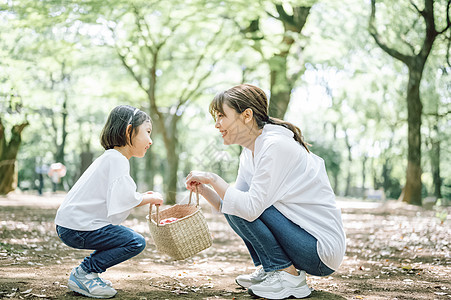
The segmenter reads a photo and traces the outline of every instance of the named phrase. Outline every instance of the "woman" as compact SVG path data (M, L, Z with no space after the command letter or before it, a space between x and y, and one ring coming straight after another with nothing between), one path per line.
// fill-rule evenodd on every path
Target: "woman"
M268 102L265 94L260 88L246 84L241 84L216 95L210 106L210 112L216 121L215 126L221 133L225 145L236 144L243 146L235 187L231 186L216 174L208 172L193 171L187 176L186 185L189 190L195 189L217 209L223 213L231 227L243 240L247 247L255 266L262 266L250 275L241 275L236 278L237 284L248 289L250 294L271 299L282 299L292 296L299 298L307 297L311 292L305 281L306 273L317 276L327 276L334 272L341 264L345 251L345 238L340 211L336 206L335 197L327 176L323 160L309 151L299 128L290 123L268 116Z

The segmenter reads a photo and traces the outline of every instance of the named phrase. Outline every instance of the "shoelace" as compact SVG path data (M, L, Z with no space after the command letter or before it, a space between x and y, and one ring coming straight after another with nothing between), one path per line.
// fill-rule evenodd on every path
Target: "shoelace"
M98 273L90 273L95 277L88 281L88 283L94 283L94 285L98 285L97 284L102 287L109 286L111 286L101 278L98 275ZM78 271L77 270L76 274L79 275Z
M105 285L110 286L111 286L111 283L109 283L104 279L99 277L99 278Z
M256 278L263 277L261 276L266 274L266 273L263 268L261 268L257 270L252 274L252 277Z
M107 285L101 278L98 277L94 278L87 282L89 283L91 281L100 286L103 287L107 286Z
M262 284L269 285L273 284L276 281L280 279L280 271L272 271L274 272L269 272L267 276L263 282L262 283Z

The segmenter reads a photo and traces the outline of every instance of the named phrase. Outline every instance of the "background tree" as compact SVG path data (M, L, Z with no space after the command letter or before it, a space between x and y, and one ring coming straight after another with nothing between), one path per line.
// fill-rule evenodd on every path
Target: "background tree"
M250 41L250 46L259 53L263 61L267 63L269 71L270 101L269 106L269 115L278 118L283 118L288 108L293 90L297 81L304 71L302 56L302 50L306 45L302 38L301 32L305 25L311 8L316 1L297 1L280 3L276 1L264 2L264 10L252 20L248 20L248 25L243 27L238 23L242 35ZM275 33L273 28L264 30L267 26L263 23L275 23L271 20L277 20L282 27L279 33Z
M214 70L217 63L227 53L230 43L223 33L223 26L219 24L212 24L207 17L203 22L197 21L203 10L194 5L189 6L182 2L174 3L171 8L159 2L155 2L150 6L148 2L138 1L121 3L120 9L113 9L103 16L103 23L108 27L112 34L112 44L123 65L147 97L150 114L154 121L155 130L161 135L166 151L165 159L166 163L164 184L166 201L171 204L175 203L176 197L179 162L179 148L178 125L183 113L192 101L196 100L206 87L205 83Z
M421 120L423 107L420 95L420 85L425 65L435 40L437 36L446 32L451 27L450 12L450 7L451 1L447 1L446 8L441 1L424 0L422 10L414 2L410 2L411 6L417 14L411 24L400 20L397 16L392 19L385 18L384 26L389 24L398 29L395 34L396 38L394 41L390 37L393 35L386 32L384 40L380 34L380 30L376 24L376 0L371 0L371 13L369 23L369 30L375 41L381 48L381 49L394 58L399 60L407 66L409 73L409 78L406 97L408 114L407 118L408 126L408 163L406 173L406 182L400 197L403 201L413 204L422 205L421 191L422 187L421 178ZM446 13L446 22L438 29L436 23L436 11ZM393 12L399 12L403 3L396 2L393 7ZM397 47L389 44L397 41L404 45ZM411 35L419 33L424 34L424 38L419 38ZM410 40L418 40L419 46L413 42ZM382 3L387 5L387 1ZM394 22L395 18L399 21Z
M33 189L36 185L35 168L53 163L65 130L63 158L68 169L65 190L70 187L94 158L103 152L98 137L109 111L118 104L130 104L149 112L154 121L153 145L145 160L131 159L131 174L141 190L165 191L171 201L175 191L184 192L183 179L192 168L221 173L230 183L235 179L240 147L224 147L207 109L216 92L244 82L261 86L276 103L277 91L271 87L271 74L284 78L281 54L286 54L286 77L296 79L289 90L290 98L284 118L300 127L313 152L324 158L334 189L338 195L361 196L364 190L384 188L388 197L398 197L404 184L407 165L407 130L406 89L408 68L382 51L368 31L360 29L367 25L371 6L357 0L341 1L270 0L254 1L178 1L109 0L105 2L21 0L4 4L0 9L0 64L1 72L0 88L2 95L21 94L21 113L2 111L2 121L7 129L28 119L30 125L22 133L21 149L17 155L18 182L20 190ZM438 189L445 198L450 198L451 171L443 167L450 163L449 148L449 98L448 32L438 35L427 61L421 83L423 111L423 139L422 178L424 182L423 196L432 195ZM405 2L381 2L377 1L377 24L381 23L380 15L387 15L386 24L400 24L399 28L418 15L416 8L409 4L410 9L399 9ZM296 8L300 7L309 7L307 21L300 32L286 30L280 16L296 19ZM425 23L418 17L419 22L402 31L409 43L420 45L423 37L416 35ZM435 1L437 28L445 28L447 1ZM390 29L393 39L387 41L401 52L411 54ZM394 7L398 13L392 21L388 12ZM284 45L291 37L293 44Z
M30 124L25 120L20 122L12 126L9 136L2 120L2 116L0 114L0 191L0 195L5 195L16 188L17 183L15 173L16 175L16 159L22 140L22 131ZM14 109L16 113L20 111L20 103L15 103L14 99L17 95L0 95L2 102L0 106L3 115L8 109L11 114ZM6 110L4 104L9 103L9 106Z
M451 90L449 87L448 70L451 66L448 66L446 61L435 59L437 58L433 56L425 70L425 78L430 79L423 83L424 97L424 121L425 125L423 129L425 136L425 149L429 160L429 164L424 162L423 167L430 172L430 176L425 174L426 185L430 195L438 199L442 198L442 190L443 181L441 167L446 165L447 149L449 148L448 141L448 134L442 131L446 128L447 117L451 112L451 103L445 100L451 98ZM441 52L447 50L439 45L432 51Z

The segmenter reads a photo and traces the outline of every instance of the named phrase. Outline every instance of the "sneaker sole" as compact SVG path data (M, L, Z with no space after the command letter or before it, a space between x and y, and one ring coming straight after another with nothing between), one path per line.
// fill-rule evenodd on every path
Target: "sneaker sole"
M236 284L243 288L247 289L248 288L253 284L250 282L241 283L237 280L235 279Z
M303 287L285 289L279 292L263 292L259 291L256 293L250 288L248 289L248 293L253 296L255 296L270 299L277 299L277 300L289 298L289 297L302 298L308 297L311 293L311 292L310 288L306 285L302 286Z
M106 295L95 295L91 294L88 292L79 288L77 284L71 280L69 280L68 283L68 288L73 291L82 295L89 297L103 299L113 298L116 294L110 296Z
M235 279L236 284L243 288L247 289L248 288L252 286L253 285L258 284L264 281L264 279L262 280L257 280L253 282L251 281L241 281L241 282L237 279Z

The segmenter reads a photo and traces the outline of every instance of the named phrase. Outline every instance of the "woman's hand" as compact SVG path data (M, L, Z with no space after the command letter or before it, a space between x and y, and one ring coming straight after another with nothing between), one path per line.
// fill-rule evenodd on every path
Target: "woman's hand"
M205 189L205 184L210 184L213 182L214 178L214 174L209 172L195 171L191 171L186 178L186 185L187 189L195 192L197 187L199 193L202 194L202 193Z
M219 176L213 173L209 172L195 171L191 171L186 178L186 186L188 190L192 191L196 191L204 197L216 210L220 211L221 204L224 197L225 192L229 185ZM206 185L211 185L211 189L209 186Z
M199 183L193 183L191 184L186 186L186 188L190 191L200 193L198 194L203 195L204 191L208 188L207 187L205 184Z

